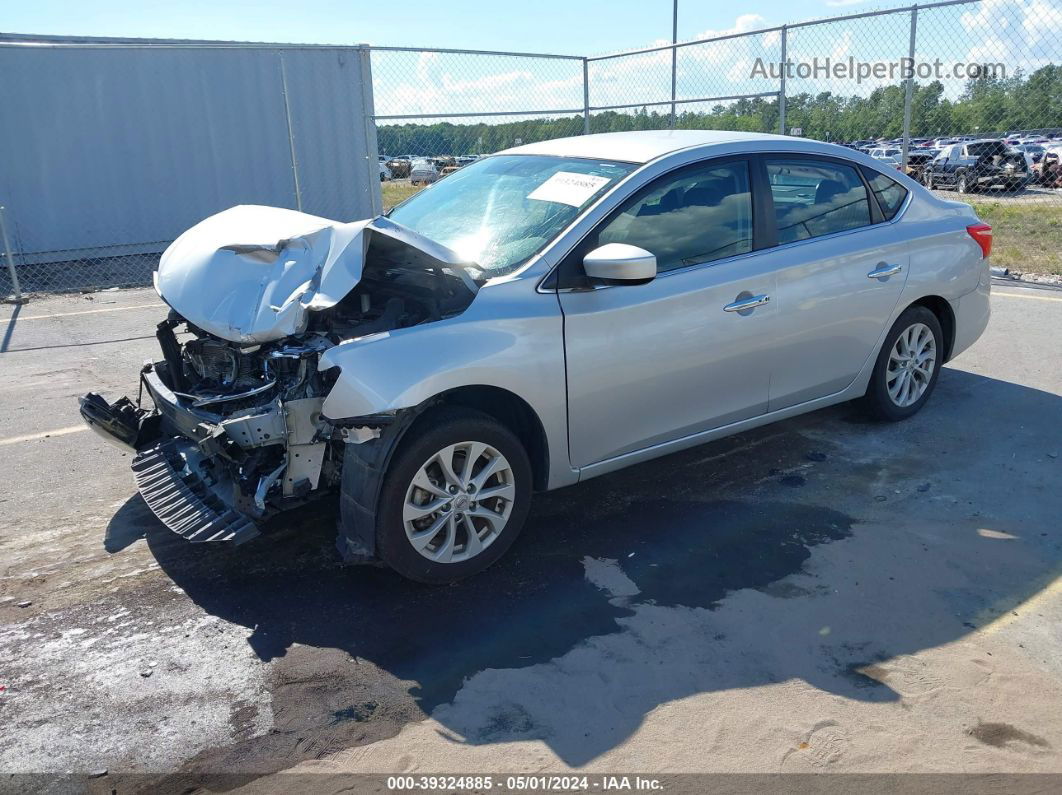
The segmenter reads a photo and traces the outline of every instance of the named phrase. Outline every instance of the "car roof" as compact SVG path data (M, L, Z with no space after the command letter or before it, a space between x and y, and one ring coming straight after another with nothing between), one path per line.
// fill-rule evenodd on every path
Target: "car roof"
M510 148L497 154L522 154L545 155L582 158L597 158L638 163L645 163L673 152L694 147L717 146L735 142L758 141L768 142L777 141L811 140L771 134L730 131L702 130L654 130L594 134L543 141Z

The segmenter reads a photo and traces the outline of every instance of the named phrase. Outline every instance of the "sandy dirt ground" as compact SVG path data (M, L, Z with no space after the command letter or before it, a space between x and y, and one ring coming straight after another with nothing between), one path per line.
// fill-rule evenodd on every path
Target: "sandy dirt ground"
M318 792L345 786L324 773L701 772L965 773L1062 771L1062 289L995 288L991 326L979 343L947 366L927 408L905 424L870 424L851 404L827 409L538 497L525 532L505 559L482 576L441 590L405 582L383 568L341 566L333 551L335 517L326 506L274 523L264 536L238 548L188 544L158 524L134 490L126 456L79 426L76 397L92 389L112 399L135 389L137 368L157 350L152 330L164 310L148 289L45 298L20 307L0 306L0 700L0 772L90 774L103 789L183 790L204 773L240 774L222 789L291 791L291 773L314 773Z

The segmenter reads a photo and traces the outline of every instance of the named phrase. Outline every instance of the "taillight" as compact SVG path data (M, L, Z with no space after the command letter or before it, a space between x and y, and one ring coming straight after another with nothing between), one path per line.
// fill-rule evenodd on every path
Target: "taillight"
M979 223L981 224L970 225L966 227L967 232L979 245L983 253L983 258L987 258L990 255L992 246L992 228L989 224Z

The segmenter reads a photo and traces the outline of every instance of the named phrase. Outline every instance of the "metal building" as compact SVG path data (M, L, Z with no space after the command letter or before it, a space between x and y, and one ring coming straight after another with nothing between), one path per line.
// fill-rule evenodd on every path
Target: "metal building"
M98 268L109 260L121 261L125 273L131 260L150 270L156 255L181 232L204 217L237 204L264 204L297 209L343 221L378 214L380 198L368 49L359 47L113 40L0 36L0 198L16 257L33 290L36 275L40 290L76 286L78 267Z

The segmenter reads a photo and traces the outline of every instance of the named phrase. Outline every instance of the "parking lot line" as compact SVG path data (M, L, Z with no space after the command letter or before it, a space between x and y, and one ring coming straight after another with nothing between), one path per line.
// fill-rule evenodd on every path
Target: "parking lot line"
M1045 580L1042 586L1033 596L1008 610L998 617L989 621L981 628L981 632L990 633L995 632L1019 621L1023 615L1043 608L1046 604L1062 595L1062 576L1049 575Z
M136 309L164 307L165 303L151 303L153 304L113 307L54 314L33 316L20 316L9 318L0 318L0 324L11 322L13 320L20 322L29 320L46 319L111 312Z
M1055 302L1062 302L1062 297L1056 297L1017 293L993 291L991 296L997 296L1036 300Z
M0 446L24 442L37 440L49 437L61 436L88 430L87 425L78 425L76 426L70 426L53 430L41 432L39 433L0 439Z

